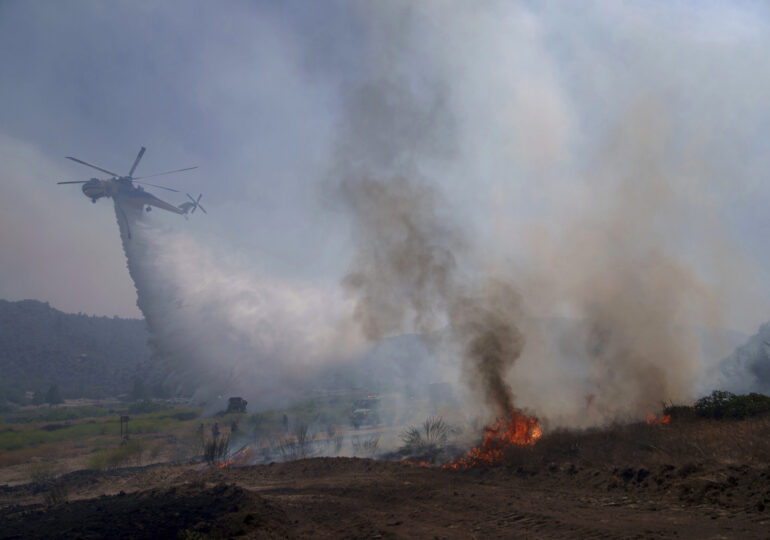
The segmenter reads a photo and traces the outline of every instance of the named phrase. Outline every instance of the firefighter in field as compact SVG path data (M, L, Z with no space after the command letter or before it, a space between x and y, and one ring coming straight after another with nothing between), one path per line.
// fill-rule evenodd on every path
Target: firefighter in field
M218 439L220 432L218 424L216 421L212 428L212 436L215 442Z

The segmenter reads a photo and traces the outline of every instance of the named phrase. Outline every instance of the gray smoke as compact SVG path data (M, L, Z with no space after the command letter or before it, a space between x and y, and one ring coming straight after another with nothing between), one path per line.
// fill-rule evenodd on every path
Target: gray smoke
M758 64L739 52L746 47L757 56L766 54L765 39L749 41L739 32L725 37L711 26L718 13L697 24L694 32L664 22L690 19L615 5L616 21L597 3L575 24L576 11L495 3L484 6L393 1L354 8L360 44L354 66L338 78L342 113L323 195L350 218L353 253L341 292L258 277L175 233L142 230L141 221L126 252L159 357L167 358L180 389L204 380L214 388L253 386L258 397L301 387L299 371L312 376L316 366L333 362L359 343L350 318L368 341L407 332L429 335L436 362L436 381L459 376L490 409L527 408L555 424L590 425L625 418L639 418L665 400L689 399L704 371L696 328L718 328L736 312L753 325L765 314L754 273L721 218L722 200L733 191L732 183L749 178L748 159L757 172L765 169L747 149L760 131L750 119L765 110L760 93L731 92L755 84ZM728 75L714 78L713 61ZM724 42L702 38L714 34L731 39Z
M363 86L348 96L345 129L341 132L333 173L336 177L335 195L343 204L351 219L355 247L350 270L342 284L355 298L354 316L366 338L375 341L394 334L416 332L428 337L436 355L443 348L459 354L465 379L478 398L499 414L513 410L513 397L506 378L523 348L524 338L517 325L519 298L510 282L492 282L484 273L473 279L463 273L476 271L467 263L473 259L467 241L444 198L420 171L428 159L450 159L454 142L453 120L440 89L424 98L422 104L402 85L381 81ZM436 343L436 333L444 337L443 343Z
M357 320L369 340L400 332L448 331L449 337L436 355L452 354L468 385L499 410L525 406L555 424L588 425L643 416L666 401L690 400L703 369L697 328L720 328L726 302L714 284L750 273L709 210L713 173L698 141L679 143L691 131L654 89L627 96L611 121L596 129L581 166L565 170L562 165L568 157L569 104L551 73L535 70L535 81L519 79L512 102L492 92L485 107L489 126L482 126L462 107L480 103L467 85L450 83L470 80L476 66L442 58L421 78L404 77L403 66L452 30L468 30L464 22L442 12L440 31L428 24L424 12L393 9L383 13L405 22L395 30L377 34L376 78L348 93L332 174L337 181L334 193L349 211L355 248L351 269L343 284L355 295ZM479 231L461 217L468 214L458 200L444 197L442 172L485 171L505 178L507 164L530 183L494 181L481 175L460 179L470 204L478 204L476 189L495 188L487 210L493 225ZM524 215L516 215L503 204L519 195L533 197L533 209L510 205ZM507 151L497 136L512 130L521 147ZM511 19L537 28L535 15L518 13ZM485 12L469 22L493 25ZM474 169L469 164L498 159ZM534 140L521 126L533 128ZM535 148L533 141L549 142Z
M390 180L346 179L342 186L345 202L349 203L358 247L352 261L352 269L342 283L357 299L354 315L368 340L378 340L397 333L417 332L430 338L429 343L436 347L433 334L439 330L448 335L445 344L459 351L464 377L475 394L500 415L513 410L513 397L506 378L524 346L524 337L518 326L520 300L511 283L483 278L481 282L468 281L461 277L457 262L468 261L462 236L453 224L439 219L436 206L441 200L437 193L426 185L417 185L401 176Z
M540 284L538 302L551 312L561 309L581 322L583 338L562 344L561 353L568 359L584 362L587 379L586 395L591 401L591 407L603 417L643 415L646 410L659 410L661 402L690 400L699 370L700 353L697 332L698 324L718 328L721 298L708 287L682 254L686 246L678 243L677 235L688 236L691 219L699 219L683 192L678 191L677 180L684 175L682 157L674 151L666 111L655 103L642 103L633 109L610 135L611 139L588 173L595 192L590 210L575 218L559 236L540 237L529 245L535 255L530 272Z

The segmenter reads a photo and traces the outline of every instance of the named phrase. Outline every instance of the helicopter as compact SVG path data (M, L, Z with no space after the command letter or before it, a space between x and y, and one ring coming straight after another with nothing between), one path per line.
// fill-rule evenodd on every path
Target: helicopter
M68 159L112 176L106 179L92 178L90 180L57 182L57 184L83 184L82 189L85 196L91 199L92 203L103 197L111 197L117 202L125 203L136 208L144 208L148 213L154 206L187 217L188 213L193 214L198 207L207 214L200 202L202 195L201 193L196 200L187 192L186 196L191 200L176 206L164 201L144 190L141 185L145 185L178 193L178 190L146 182L141 182L137 180L196 169L197 167L191 167L162 172L140 177L132 177L146 150L145 146L141 148L128 174L123 176L88 162L69 156L65 157Z

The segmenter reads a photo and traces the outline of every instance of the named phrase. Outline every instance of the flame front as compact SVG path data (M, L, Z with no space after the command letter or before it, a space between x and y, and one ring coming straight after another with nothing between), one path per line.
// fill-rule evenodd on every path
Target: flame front
M671 420L671 415L669 414L659 417L652 412L648 412L646 421L648 425L659 424L669 424Z
M217 464L217 468L227 468L233 466L244 466L250 464L253 460L256 454L255 450L247 446L232 455L230 459L221 463Z
M466 469L474 467L495 465L502 463L508 448L519 446L533 446L542 435L542 431L536 419L522 414L513 409L509 418L498 418L491 426L485 427L485 432L483 442L469 451L468 455L443 467L453 469Z

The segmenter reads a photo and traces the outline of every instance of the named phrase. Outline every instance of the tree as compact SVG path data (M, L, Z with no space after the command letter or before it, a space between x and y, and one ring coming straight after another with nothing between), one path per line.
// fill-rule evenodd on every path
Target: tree
M44 403L45 403L45 396L43 392L39 390L34 392L32 399L32 404L35 405L40 405Z
M146 400L148 397L148 393L144 383L143 379L138 377L134 379L133 388L131 394L131 400L136 401Z
M45 402L52 404L58 404L63 403L63 399L58 385L53 383L49 388L45 395Z

